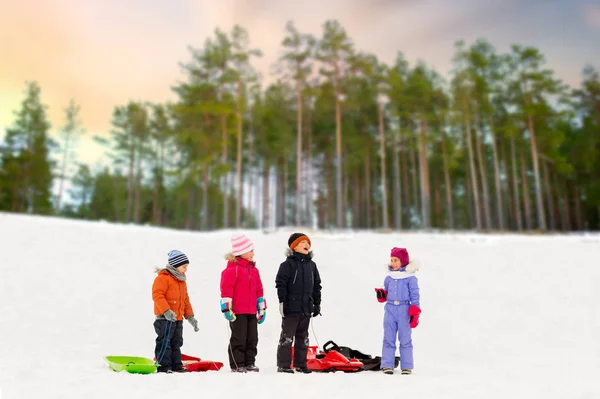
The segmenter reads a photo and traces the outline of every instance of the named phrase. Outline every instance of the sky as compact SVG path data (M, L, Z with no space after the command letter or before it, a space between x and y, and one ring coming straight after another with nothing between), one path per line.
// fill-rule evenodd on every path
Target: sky
M72 97L81 107L81 118L87 134L79 143L79 159L92 163L102 158L102 150L90 140L93 135L108 136L114 107L132 101L168 102L176 100L171 88L185 78L179 65L190 60L189 46L200 48L217 26L229 32L236 22L248 30L252 47L262 49L263 56L252 63L268 84L272 65L278 60L287 20L294 20L298 29L320 37L323 23L329 19L338 19L358 49L376 54L383 61L391 64L400 50L412 65L420 59L444 75L450 71L455 41L462 39L469 43L484 37L500 52L507 52L513 43L538 47L547 58L547 66L555 70L558 77L572 86L579 86L582 68L587 64L600 68L600 0L303 0L115 0L0 0L0 132L11 125L22 100L26 81L35 80L41 85L42 102L48 106L48 114L54 133L64 123L64 110Z

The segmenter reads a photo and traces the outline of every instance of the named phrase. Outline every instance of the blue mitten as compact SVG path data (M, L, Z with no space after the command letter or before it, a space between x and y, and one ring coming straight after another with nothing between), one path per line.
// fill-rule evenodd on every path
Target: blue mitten
M266 299L263 297L259 297L257 303L257 308L258 312L257 314L258 324L262 324L266 318L266 312L267 306Z
M235 321L236 317L232 310L232 298L221 298L220 305L221 303L221 310L225 317L225 318L231 322Z

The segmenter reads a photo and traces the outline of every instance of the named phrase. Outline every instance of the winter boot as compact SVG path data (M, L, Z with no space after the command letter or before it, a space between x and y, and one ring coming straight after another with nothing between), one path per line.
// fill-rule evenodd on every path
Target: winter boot
M294 370L288 367L278 367L277 370L277 372L282 373L294 373Z
M391 375L395 373L394 372L392 368L384 368L383 371L384 375L385 374Z
M402 375L408 375L412 374L412 370L410 369L402 369L401 372Z
M307 374L312 373L312 370L311 370L306 367L295 367L295 369L297 372Z
M259 372L259 368L255 365L253 364L251 365L246 367L246 370L249 372Z
M233 373L246 373L247 371L245 367L240 367L238 368L234 368L230 371Z
M173 370L173 372L178 373L187 373L190 371L188 370L184 367L183 368L175 370Z

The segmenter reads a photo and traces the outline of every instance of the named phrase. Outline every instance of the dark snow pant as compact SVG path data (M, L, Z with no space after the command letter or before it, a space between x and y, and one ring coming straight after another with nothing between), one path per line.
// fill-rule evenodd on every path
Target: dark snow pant
M181 348L183 344L183 320L171 322L165 319L157 319L154 323L154 328L157 335L155 349L155 356L157 361L160 365L157 369L158 372L165 372L169 370L180 370L183 366L181 358Z
M230 322L231 334L228 351L229 357L229 361L231 369L235 369L254 365L257 353L258 335L257 321L256 314L238 314L235 321Z
M282 329L277 351L277 367L290 368L292 360L291 347L295 338L294 349L294 368L306 367L308 346L309 346L309 335L308 330L310 322L310 316L297 315L282 317Z

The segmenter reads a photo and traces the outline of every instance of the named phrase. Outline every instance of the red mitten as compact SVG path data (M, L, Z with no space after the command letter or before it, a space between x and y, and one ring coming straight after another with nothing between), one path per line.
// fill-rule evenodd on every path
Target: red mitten
M419 323L419 315L421 314L421 310L418 306L412 305L409 308L410 323L410 327L413 328L417 327Z
M377 294L377 301L381 303L386 302L387 298L387 291L386 291L382 288L375 288L375 290Z

